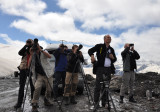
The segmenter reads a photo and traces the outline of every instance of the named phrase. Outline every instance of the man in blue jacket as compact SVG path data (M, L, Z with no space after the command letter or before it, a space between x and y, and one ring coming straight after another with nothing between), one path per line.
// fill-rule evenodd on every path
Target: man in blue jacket
M67 60L67 56L68 50L67 51L66 46L63 45L65 44L60 44L59 48L52 54L54 55L56 60L55 67L55 71L54 78L55 76L54 87L54 97L57 98L58 96L58 86L61 80L62 80L62 90L64 90L65 83L66 71Z

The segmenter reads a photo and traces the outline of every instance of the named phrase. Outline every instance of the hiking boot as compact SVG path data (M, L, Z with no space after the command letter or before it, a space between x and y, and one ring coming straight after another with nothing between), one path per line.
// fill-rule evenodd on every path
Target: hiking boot
M98 108L96 109L100 108L99 102L95 102L94 104L94 108Z
M64 97L64 99L65 105L69 105L69 97Z
M102 105L102 107L106 107L107 104L103 102Z
M53 105L45 96L44 101L44 105L47 106L53 106Z
M78 104L77 103L75 100L75 96L71 96L70 99L70 103L74 104Z
M32 112L38 112L38 110L37 107L38 109L38 104L36 103L32 103Z
M133 95L129 97L129 102L136 103L137 103L133 97Z
M32 112L39 112L37 108L38 107L32 106Z
M124 96L120 96L120 100L119 103L123 103L123 100Z
M21 108L21 104L17 103L14 105L15 110L16 109Z

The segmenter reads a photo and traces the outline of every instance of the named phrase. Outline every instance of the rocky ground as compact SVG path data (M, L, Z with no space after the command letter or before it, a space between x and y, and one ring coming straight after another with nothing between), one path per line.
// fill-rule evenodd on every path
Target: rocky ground
M129 103L128 100L127 92L124 101L126 103L120 104L119 103L119 90L121 83L121 76L116 76L112 77L112 80L110 86L111 95L113 99L113 101L116 107L117 112L160 112L160 76L156 73L148 73L144 74L136 74L135 93L136 94L135 98L137 101L137 104ZM15 112L14 108L13 107L17 100L18 90L18 78L1 78L0 81L0 112ZM63 103L61 107L63 112L93 112L93 105L90 104L85 90L83 95L77 95L76 98L78 102L77 105L73 105L65 106ZM45 107L43 104L43 96L41 96L39 104L39 112L61 112L59 109L57 102L53 102L55 106L49 107ZM25 101L25 106L24 110L25 112L29 112L31 111L30 100L30 92L28 92L27 97ZM93 96L93 92L94 84L95 80L90 76L87 77L91 92ZM148 101L146 97L146 90L148 90L152 91L152 99ZM101 108L96 111L98 112L108 112L108 110L103 108ZM111 102L110 101L111 107L111 112L114 112L114 110ZM59 97L60 102L62 99L62 97Z

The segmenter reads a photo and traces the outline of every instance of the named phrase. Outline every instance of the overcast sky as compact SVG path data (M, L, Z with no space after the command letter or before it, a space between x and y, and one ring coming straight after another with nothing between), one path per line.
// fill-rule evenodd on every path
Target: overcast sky
M99 43L103 43L103 35L110 34L112 38L111 46L114 48L118 58L121 59L120 54L123 49L123 45L126 43L135 43L135 48L141 56L141 60L150 61L159 61L160 57L160 0L15 0L17 1L9 0L0 0L0 43L4 44L8 44L19 47L19 50L23 46L26 39L31 38L38 38L43 46L46 47L48 43L60 43L59 40L66 40L65 44L70 43L82 44L86 47L82 50L87 53L87 49Z

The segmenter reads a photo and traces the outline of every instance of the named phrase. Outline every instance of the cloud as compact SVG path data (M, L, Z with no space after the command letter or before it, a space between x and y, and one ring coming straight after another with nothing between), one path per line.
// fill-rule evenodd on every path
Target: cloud
M10 26L21 30L36 36L41 36L48 40L48 39L51 40L55 41L64 40L71 42L77 42L88 45L94 45L98 42L99 43L103 43L103 36L105 35L90 34L92 33L83 32L76 28L74 18L70 15L66 15L68 14L50 12L46 13L42 13L44 9L42 4L44 4L46 4L37 0L37 4L41 4L36 6L38 8L42 10L38 11L40 10L33 10L33 13L30 9L30 8L25 5L26 3L26 1L21 1L20 4L18 2L14 3L11 2L8 6L7 4L8 3L3 1L0 2L1 6L1 9L6 13L13 14L11 15L16 15L18 14L13 12L9 13L7 10L11 9L18 10L15 12L19 12L19 10L23 10L23 14L18 13L20 14L18 15L26 18L24 19L19 19L14 21ZM34 7L36 1L33 1L35 2L29 0L27 3ZM17 6L21 6L20 8ZM25 11L24 9L25 7Z
M7 42L7 44L14 46L21 47L25 44L24 42L17 40L12 40L10 37L9 38L7 34L0 34L0 38L1 38Z
M121 29L133 27L141 27L145 25L160 25L160 20L159 22L160 17L159 12L160 14L160 9L159 4L160 6L160 0L136 0L132 1L128 0L122 0L118 1L114 0L99 0L101 1L93 0L69 0L71 1L65 0L60 0L58 4L59 4L60 7L66 9L66 12L64 12L68 15L71 15L74 19L82 22L83 23L81 27L85 29L89 29L93 30L94 29L105 28L109 29L116 28Z
M18 48L18 49L23 47L25 44L25 42L17 40L12 40L11 37L10 37L6 34L0 34L0 38L1 38L7 42L7 46L8 45ZM47 42L43 40L39 40L38 43L45 49L47 47L48 43Z
M110 31L114 31L118 29L120 34L116 35L111 33L112 41L111 45L115 50L118 58L121 59L121 53L124 44L130 42L135 43L135 48L140 54L142 58L140 59L151 60L157 60L160 58L158 54L160 53L157 49L159 48L159 40L158 36L160 31L160 14L160 0L133 0L135 1L125 0L118 1L112 0L77 0L59 0L57 4L61 8L65 9L65 13L49 12L43 12L47 8L47 4L43 1L39 0L19 0L15 2L8 0L0 0L0 8L4 13L16 16L23 17L13 21L10 26L16 28L25 32L39 37L43 37L47 40L57 41L62 40L66 40L67 42L80 43L86 45L84 49L85 52L91 47L99 43L103 43L103 37L105 34L97 34L93 32L102 28L106 30L106 35ZM7 35L1 34L1 38L2 37L10 44L14 43L21 44L18 40L14 41L7 37ZM75 22L80 22L81 24L80 28L84 30L82 31L76 26ZM47 42L42 40L42 46L47 46ZM155 39L150 39L151 36Z
M139 33L137 30L138 29L131 29L127 31L129 32L125 32L121 34L119 38L121 38L123 40L121 44L122 45L124 45L126 43L134 43L135 45L135 51L136 49L139 53L141 57L141 60L150 61L159 61L160 57L160 52L159 48L160 40L159 36L160 34L160 27L152 27L154 28L147 29ZM121 57L120 54L120 52L124 49L123 46L121 48L117 49L119 59Z
M38 14L42 13L45 8L46 8L46 4L43 2L39 0L16 0L16 3L15 1L5 0L0 0L0 9L5 13L18 16L22 16L27 17L29 15L34 14Z

